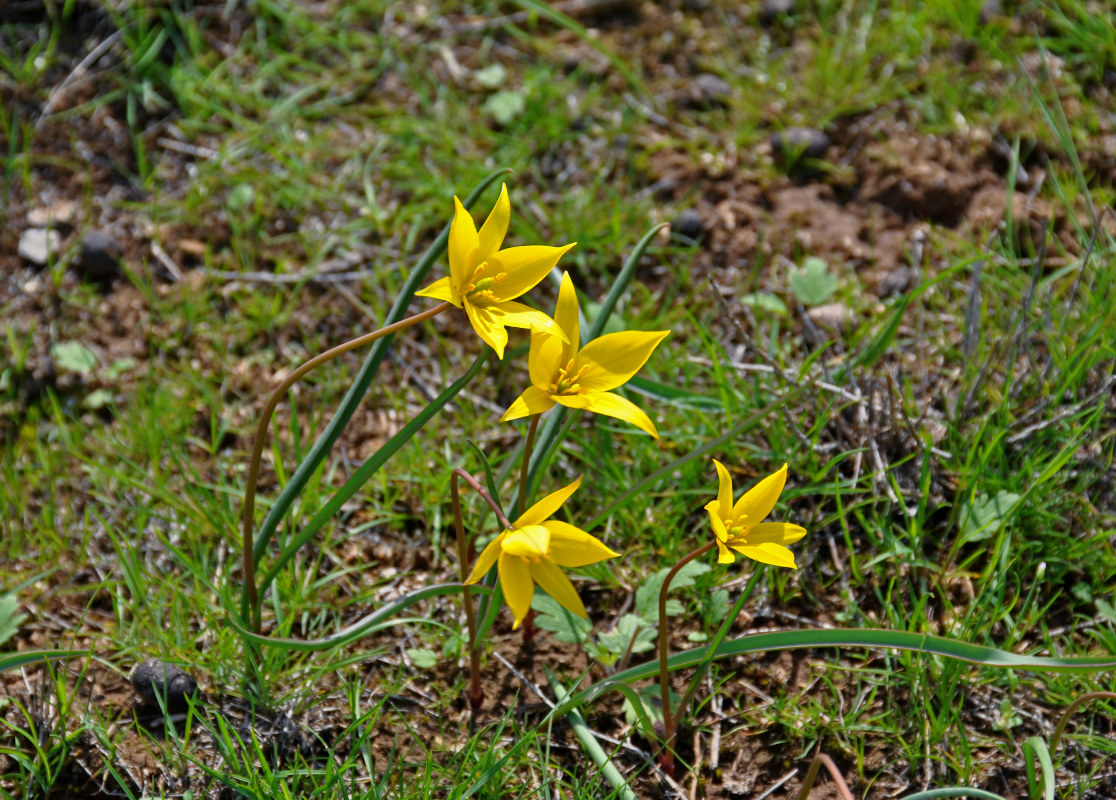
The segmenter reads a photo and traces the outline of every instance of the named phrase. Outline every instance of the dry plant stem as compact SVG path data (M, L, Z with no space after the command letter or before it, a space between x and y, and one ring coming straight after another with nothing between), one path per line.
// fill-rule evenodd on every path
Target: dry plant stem
M798 800L807 800L811 789L815 781L820 766L824 764L837 786L839 792L844 800L855 800L835 763L827 754L818 753L813 760L803 781Z
M668 638L666 606L670 586L677 572L690 561L708 552L717 545L713 540L685 556L667 574L660 589L658 610L659 640L659 669L661 700L664 725L664 733L660 764L666 773L673 778L673 739L677 720L672 717L670 705L670 687L668 663Z
M1069 720L1078 708L1088 702L1098 699L1109 699L1116 700L1116 693L1104 691L1098 691L1085 694L1077 698L1066 708L1061 717L1054 733L1050 741L1049 750L1052 755L1056 751Z
M242 518L243 538L243 571L252 617L253 631L259 632L260 618L255 580L255 562L253 556L253 535L254 503L266 434L273 414L279 402L291 386L316 367L338 356L431 318L453 306L450 302L444 302L435 307L337 346L307 361L291 373L271 395L258 423L247 480Z
M464 528L460 499L459 480L463 480L485 500L505 528L510 528L511 524L504 515L491 497L474 477L461 468L455 468L451 475L451 492L459 561L459 568L462 582L466 581L469 545ZM470 706L473 716L483 704L483 696L479 681L479 651L476 640L476 622L471 590L466 585L462 593L469 638L470 684Z

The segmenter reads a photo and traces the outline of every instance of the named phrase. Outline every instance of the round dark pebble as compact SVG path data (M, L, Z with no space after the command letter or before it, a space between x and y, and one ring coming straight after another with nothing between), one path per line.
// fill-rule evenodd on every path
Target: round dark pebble
M690 87L690 105L697 107L725 107L731 98L733 90L731 85L726 81L718 76L710 73L703 73L696 76L692 81Z
M93 281L106 282L118 277L120 270L119 261L123 254L123 248L112 234L102 229L95 229L83 234L80 244L80 258L77 266L83 276Z
M132 673L131 681L134 688L146 704L158 706L160 697L164 697L167 710L184 709L187 705L187 698L197 693L197 683L195 679L175 665L152 658L137 664Z
M685 209L671 223L671 231L674 236L695 241L700 240L704 235L704 223L699 213L693 209Z
M770 24L782 15L790 14L794 11L795 5L795 0L764 0L761 6L760 14L761 20L764 24Z
M818 159L824 156L830 145L830 139L825 133L817 129L802 127L789 127L783 131L773 134L770 140L773 150L783 161L803 158Z

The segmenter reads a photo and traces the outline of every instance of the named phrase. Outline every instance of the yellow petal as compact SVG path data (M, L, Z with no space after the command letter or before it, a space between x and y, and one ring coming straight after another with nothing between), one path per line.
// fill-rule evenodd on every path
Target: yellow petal
M718 563L723 564L734 563L736 559L735 555L727 548L723 541L718 538L716 542L718 549Z
M462 302L461 297L454 292L450 277L445 277L436 281L432 284L416 292L416 296L428 297L444 301L450 302L460 309Z
M529 610L534 593L534 586L529 568L524 559L505 553L501 553L498 563L498 570L501 587L506 601L514 616L513 628L517 628Z
M487 260L489 266L484 274L492 276L503 273L507 276L493 287L493 291L500 300L508 300L516 298L532 288L544 278L559 260L561 256L577 243L572 243L561 247L537 246L527 246L505 249L491 255Z
M455 195L454 199L455 209L454 219L451 224L448 242L448 253L451 279L457 291L462 291L464 286L472 280L474 270L478 263L476 257L479 241L475 225L469 213Z
M550 317L543 312L514 301L501 301L485 307L502 326L530 329L534 332L548 333L555 337L564 339L565 336Z
M501 423L536 414L542 413L554 406L554 402L546 391L533 386L525 390L512 404L500 419Z
M744 545L734 546L733 549L745 556L759 562L781 567L796 569L793 553L785 547L772 543L764 543L757 545Z
M609 392L599 392L576 396L554 396L554 401L567 406L566 400L573 399L576 404L570 403L569 407L582 408L597 413L620 419L631 423L658 439L657 429L644 411L633 403L619 395Z
M784 487L787 474L787 463L781 469L763 479L740 498L732 509L732 520L752 527L769 515Z
M806 529L797 525L779 522L757 524L749 528L747 539L749 544L761 544L770 542L782 545L790 544L798 541L807 533Z
M485 262L493 254L498 251L506 235L510 219L510 203L506 185L502 185L500 196L479 232L479 242L476 263Z
M516 527L521 527L540 524L549 519L581 485L582 477L579 476L575 481L538 501L513 522Z
M504 553L524 558L536 558L546 556L549 551L550 532L544 525L530 525L518 528L508 533L501 546Z
M560 566L570 568L596 563L606 559L616 557L620 555L586 532L570 524L556 520L549 520L542 524L550 532L549 547L550 559Z
M579 317L579 308L576 290L568 273L564 271L560 287L554 315L554 321L564 334L566 341L562 346L559 366L564 367L576 354L580 346Z
M729 538L727 528L720 513L718 501L714 500L709 502L705 507L709 514L711 523L714 530L715 536L718 542L727 542Z
M718 513L722 520L728 518L731 513L732 507L732 488L731 477L726 467L720 462L713 458L713 460L718 476L718 494L715 502L718 504ZM727 539L727 532L725 535Z
M491 308L478 306L470 302L466 299L463 304L464 308L473 327L480 338L496 351L498 358L502 359L508 338L506 330L499 320L498 315L493 314Z
M496 562L501 551L501 544L507 533L503 532L490 542L481 553L465 583L467 585L475 584L482 579Z
M530 350L528 358L528 364L531 383L540 388L546 388L558 380L558 371L569 362L569 358L563 359L563 353L567 346L559 337L539 330L532 330L530 340Z
M532 578L538 583L540 587L564 608L583 618L588 618L584 605L570 581L556 564L546 559L530 562L528 567Z
M629 380L646 362L655 348L670 332L666 331L652 332L627 331L619 333L608 334L588 343L578 354L575 360L575 370L588 367L579 382L582 388L591 392L600 392L614 389Z

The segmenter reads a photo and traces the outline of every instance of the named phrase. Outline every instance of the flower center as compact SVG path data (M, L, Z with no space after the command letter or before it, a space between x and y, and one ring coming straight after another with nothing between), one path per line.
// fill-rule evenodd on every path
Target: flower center
M746 543L747 538L749 531L747 526L742 523L741 523L727 527L728 538L730 542Z
M507 273L499 273L493 276L483 276L488 266L486 261L475 268L471 281L464 288L463 294L474 301L496 301L497 299L492 289L507 278Z
M576 373L572 373L574 361L572 358L565 367L558 369L558 374L555 381L549 385L550 395L573 395L586 393L581 388L579 383L590 365L583 365Z

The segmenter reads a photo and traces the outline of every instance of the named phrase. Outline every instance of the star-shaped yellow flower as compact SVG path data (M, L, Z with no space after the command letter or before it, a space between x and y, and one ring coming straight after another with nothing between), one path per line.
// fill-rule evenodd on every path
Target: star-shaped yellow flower
M563 336L554 336L533 332L529 352L529 372L532 385L517 398L500 419L506 421L544 412L557 404L572 408L580 408L628 421L657 438L658 434L652 421L638 406L611 391L628 381L646 362L657 345L668 335L669 331L643 332L631 331L604 335L579 349L579 311L576 293L568 274L564 274L559 292L554 321Z
M719 554L718 563L733 563L736 559L733 550L754 560L780 567L797 568L792 553L785 545L798 541L806 534L806 530L798 525L778 522L761 522L771 512L785 484L787 473L787 465L762 480L733 504L731 478L724 465L713 459L719 478L719 489L717 498L706 505L714 531Z
M549 518L580 487L580 476L576 481L544 498L533 505L484 548L465 584L476 584L497 563L499 577L505 599L514 616L514 628L518 628L530 608L536 583L568 611L587 619L584 606L572 584L559 567L571 568L591 564L620 555L589 534L567 523Z
M447 301L464 310L477 334L502 358L507 341L507 326L524 328L558 334L553 322L548 316L514 300L535 286L554 266L562 255L577 244L573 243L561 247L526 246L500 250L510 222L510 204L505 184L497 202L478 233L471 216L455 195L455 213L448 239L449 275L418 291L416 295Z

